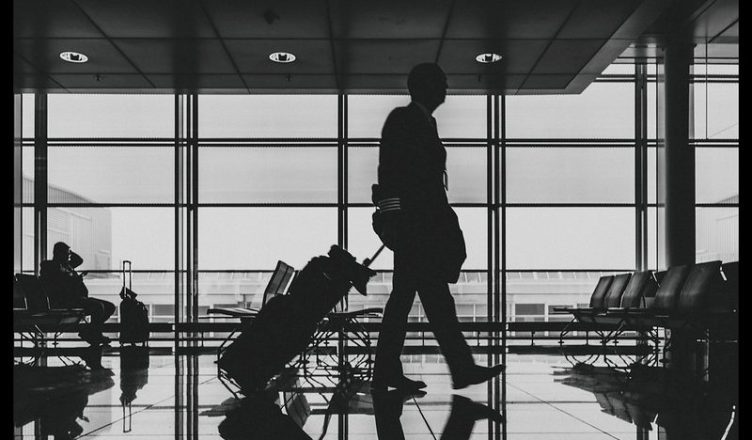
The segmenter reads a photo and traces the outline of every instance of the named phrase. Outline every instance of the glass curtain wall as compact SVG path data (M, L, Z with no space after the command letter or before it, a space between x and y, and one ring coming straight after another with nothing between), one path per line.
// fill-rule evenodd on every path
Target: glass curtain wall
M738 65L712 64L712 60L705 59L692 66L692 77L691 98L694 104L694 114L690 120L693 130L689 140L695 144L696 178L696 262L713 260L736 261L739 257L739 76Z
M196 212L190 267L198 268L195 285L198 308L178 321L192 321L213 306L260 306L263 291L278 259L300 270L311 257L326 253L331 244L343 245L360 260L371 255L380 244L371 229L370 184L375 183L380 131L390 109L410 103L407 95L198 95L192 133L197 133L197 150L190 174L177 168L176 116L182 101L171 95L91 95L57 94L48 96L47 231L48 254L55 241L65 241L84 257L90 294L117 302L123 259L134 262L133 288L149 306L154 321L175 321L176 275L176 254L183 258L175 214L184 205L174 192L187 184L192 190L191 206ZM656 267L655 72L643 64L614 64L580 95L500 96L450 96L436 112L439 133L447 147L448 191L466 237L468 256L460 281L452 287L461 321L501 321L503 312L510 323L564 320L552 308L587 303L594 284L602 274ZM738 74L703 65L694 69L695 141L697 147L698 261L715 258L730 260L738 254L738 174L728 173L738 168L738 111L729 113L729 101L738 106ZM23 174L21 231L23 271L34 272L34 181L34 96L22 95ZM352 295L350 308L384 306L390 290L392 255L386 250L373 265L379 274L370 282L368 297ZM417 300L410 318L417 322L425 318Z

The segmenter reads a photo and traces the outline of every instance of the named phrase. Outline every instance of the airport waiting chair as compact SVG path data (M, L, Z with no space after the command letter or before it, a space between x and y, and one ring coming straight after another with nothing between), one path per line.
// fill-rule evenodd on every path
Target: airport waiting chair
M221 357L228 345L233 341L236 334L249 326L252 320L259 313L260 309L245 307L217 307L208 309L207 313L211 315L220 315L231 318L237 318L241 320L241 325L240 329L234 329L221 343L217 353L217 358ZM280 260L279 259L262 296L261 308L273 297L284 294L294 275L295 271L293 267Z
M381 318L383 314L383 308L368 308L357 310L349 311L346 294L333 311L329 312L319 324L307 348L298 361L298 365L306 375L318 369L322 369L327 375L333 370L364 380L370 379L372 373L373 359L370 334L362 324L361 319L366 318ZM336 341L336 347L332 346L332 341Z
M568 313L573 315L573 321L578 319L581 314L590 314L603 311L603 303L605 298L609 291L609 288L613 280L614 276L601 276L596 284L589 301L589 306L586 308L560 307L555 307L553 311Z
M80 323L85 317L83 308L51 308L48 297L39 278L29 274L15 274L13 289L13 323L14 333L18 333L23 341L30 341L36 347L46 347L48 340L48 333L52 334L53 345L57 343L57 339L63 331L63 326Z
M583 323L596 325L596 329L603 330L608 330L614 324L618 324L618 322L614 323L597 319L600 317L604 317L608 310L620 307L622 297L632 275L631 272L614 276L604 297L601 306L590 311L584 311L580 310L575 316L577 320Z

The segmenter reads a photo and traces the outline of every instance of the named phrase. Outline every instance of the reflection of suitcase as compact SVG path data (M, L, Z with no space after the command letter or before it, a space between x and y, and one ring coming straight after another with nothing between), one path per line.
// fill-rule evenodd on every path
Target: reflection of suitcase
M148 383L149 355L149 347L128 346L130 347L122 347L120 353L120 384L121 394L120 399L123 412L123 432L131 432L131 408L133 400L137 397L136 393Z
M251 323L233 343L229 345L218 362L219 367L245 391L257 390L264 387L269 379L282 370L286 363L305 350L319 323L349 291L352 286L365 295L365 284L375 272L356 262L354 257L337 246L332 246L327 256L314 257L291 282L288 295L275 296L265 304Z
M139 343L147 344L149 337L149 327L148 309L144 304L136 299L137 294L132 289L132 276L131 261L125 260L122 267L123 285L120 294L122 300L120 306L120 320L121 324L120 339L121 344L130 343L132 344ZM128 276L129 282L126 288L126 273Z

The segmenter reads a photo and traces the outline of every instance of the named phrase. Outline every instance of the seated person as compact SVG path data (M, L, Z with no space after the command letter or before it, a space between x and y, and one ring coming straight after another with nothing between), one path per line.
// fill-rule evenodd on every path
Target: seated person
M40 278L49 298L51 307L56 308L83 308L85 313L91 317L91 324L83 327L79 334L83 340L92 345L106 344L111 340L102 334L103 324L115 312L115 305L107 301L88 297L88 291L83 281L83 275L73 270L83 263L83 259L71 250L65 242L57 242L53 248L53 259L40 263Z

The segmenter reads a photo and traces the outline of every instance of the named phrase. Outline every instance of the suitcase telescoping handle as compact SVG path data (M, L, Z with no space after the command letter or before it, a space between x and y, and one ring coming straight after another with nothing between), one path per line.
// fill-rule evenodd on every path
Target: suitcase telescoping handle
M132 268L130 260L124 260L122 264L122 270L123 286L121 290L120 296L123 300L127 297L136 297L132 293ZM126 289L126 273L128 278L128 285Z
M378 257L385 247L383 243L378 249L370 258L366 258L363 262L363 266L369 267L372 262Z

